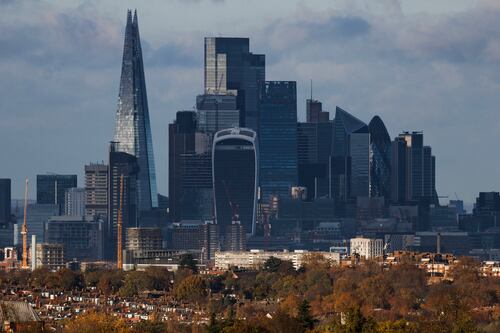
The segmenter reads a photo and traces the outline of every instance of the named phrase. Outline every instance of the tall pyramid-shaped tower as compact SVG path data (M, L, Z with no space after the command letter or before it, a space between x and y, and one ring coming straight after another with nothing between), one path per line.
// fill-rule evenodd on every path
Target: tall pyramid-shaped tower
M122 67L116 116L116 125L114 139L117 151L121 151L133 155L137 158L139 169L137 183L137 206L139 211L147 211L158 206L156 179L149 114L141 46L138 25L136 10L132 18L132 12L128 9L124 45Z

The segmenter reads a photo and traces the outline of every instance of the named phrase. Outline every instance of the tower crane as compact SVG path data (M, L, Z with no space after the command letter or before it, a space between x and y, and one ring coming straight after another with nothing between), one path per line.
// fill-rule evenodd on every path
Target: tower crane
M27 223L27 214L28 192L28 178L26 178L25 183L24 209L24 212L23 223L21 231L23 246L22 253L22 264L21 268L24 269L29 269L28 262L27 236L28 232Z

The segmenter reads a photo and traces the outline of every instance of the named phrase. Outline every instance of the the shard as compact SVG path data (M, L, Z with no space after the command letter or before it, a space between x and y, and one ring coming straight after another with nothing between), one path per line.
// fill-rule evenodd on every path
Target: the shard
M156 179L152 144L152 140L143 63L137 16L137 10L134 14L129 10L127 14L123 55L122 68L116 117L116 125L114 138L116 150L133 155L137 158L139 169L137 177L137 206L139 211L147 211L158 206Z

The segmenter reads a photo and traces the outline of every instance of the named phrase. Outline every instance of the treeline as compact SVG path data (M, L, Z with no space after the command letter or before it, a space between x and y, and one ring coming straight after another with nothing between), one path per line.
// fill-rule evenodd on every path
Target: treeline
M431 284L425 272L409 262L387 267L374 262L369 262L351 267L332 266L320 256L311 255L304 266L296 271L290 262L271 257L258 271L230 270L221 275L198 274L192 258L186 257L180 269L174 273L161 268L152 267L143 272L134 271L98 270L81 273L63 270L53 273L43 270L37 270L31 273L19 271L0 275L2 283L37 289L74 290L89 288L102 295L118 295L126 298L138 296L141 292L155 290L164 292L167 298L181 306L202 310L210 319L203 325L203 318L193 319L198 324L183 325L174 321L166 323L154 321L143 322L133 326L116 317L99 314L86 314L64 324L64 332L84 332L85 322L99 322L99 318L107 325L116 325L117 329L105 328L101 332L256 332L271 333L340 332L500 332L500 279L480 276L479 263L467 258L461 258L459 263L453 267L449 275L451 279Z

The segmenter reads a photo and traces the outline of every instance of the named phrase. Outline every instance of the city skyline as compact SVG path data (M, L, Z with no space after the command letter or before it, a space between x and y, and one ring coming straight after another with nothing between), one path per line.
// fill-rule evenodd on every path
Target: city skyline
M106 143L110 141L116 104L116 80L118 76L123 36L123 13L126 7L137 7L141 15L141 32L145 47L145 70L149 88L153 138L156 156L160 156L157 166L159 193L167 194L167 129L177 110L194 105L192 97L203 92L202 81L203 37L221 33L250 38L252 52L267 54L270 77L297 81L299 95L297 103L299 121L305 119L305 98L309 93L309 79L313 79L314 95L332 115L336 105L346 109L367 123L376 113L384 120L392 138L402 131L422 130L439 161L437 165L438 193L454 198L454 191L468 202L472 202L477 192L493 190L500 186L494 167L498 157L491 153L498 130L498 122L494 113L497 100L496 79L485 71L499 62L495 56L495 35L485 40L475 34L462 46L448 34L443 47L431 45L426 35L441 31L456 20L470 23L478 14L489 10L494 18L500 8L487 1L481 1L472 8L454 6L449 20L440 18L436 8L423 8L425 15L402 5L398 16L411 45L399 45L385 51L373 47L373 39L394 30L384 31L376 21L376 13L369 14L358 8L349 8L340 2L320 16L318 6L309 8L303 4L287 11L288 19L277 16L268 20L275 24L268 39L262 34L271 24L251 30L244 26L231 33L228 22L218 32L215 24L210 26L210 31L193 31L180 25L181 34L176 39L168 34L163 41L151 29L152 24L160 31L171 25L153 20L156 16L136 3L126 3L116 16L108 9L91 4L76 6L61 6L48 2L38 4L44 13L32 23L24 21L19 25L27 31L46 19L48 38L42 41L32 40L33 45L21 48L11 40L21 28L14 29L7 18L0 20L1 27L11 27L12 35L4 37L13 46L0 54L5 64L29 64L33 72L33 80L26 80L34 93L23 101L18 95L20 83L27 78L21 69L11 88L7 86L10 71L2 67L2 114L5 118L0 136L2 147L10 157L0 170L2 177L12 178L12 198L21 198L25 174L31 178L30 198L34 198L34 175L49 172L80 175L79 186L83 185L83 163L106 160ZM57 49L61 54L50 53L47 49L55 44L55 30L65 24L73 24L74 41L67 50ZM326 38L318 34L322 27L330 27L331 39L323 44L327 59L314 59L301 49L305 37L313 37L313 43L305 44L314 49ZM346 55L369 50L370 57L380 54L381 69L387 69L388 64L396 65L396 70L377 77L380 86L372 86L377 69L372 59L355 58L352 62L346 61ZM72 82L82 68L88 68L88 73L74 91L57 90L54 81ZM294 20L308 22L295 43L286 40L283 29L299 29ZM174 7L212 6L220 9L231 4L221 1L190 1L190 5L175 3ZM437 21L425 31L419 31L412 22L418 15L430 17ZM21 12L31 13L31 9L12 1L1 1L0 5L8 12L21 5ZM368 67L375 67L374 72L348 80L349 76ZM474 124L464 120L473 106L478 114ZM307 57L331 67L323 74ZM487 44L478 55L471 50L474 42ZM97 34L97 38L77 24L90 23ZM76 52L81 49L97 58L90 62ZM430 72L419 75L417 71L425 67L423 63L430 64ZM488 33L491 27L486 22L479 31ZM13 119L5 109L16 109ZM475 133L475 137L463 137L461 133ZM303 62L293 63L292 57L301 58ZM276 38L284 44L270 45ZM19 52L16 62L10 52ZM70 41L62 38L62 46ZM95 95L96 88L105 88ZM426 82L433 77L437 83ZM360 1L352 7L362 7ZM476 163L480 158L488 163ZM428 100L423 99L425 93L429 94ZM354 98L360 93L365 98ZM45 79L48 87L42 88ZM405 112L402 118L397 112ZM420 93L411 91L421 89Z

